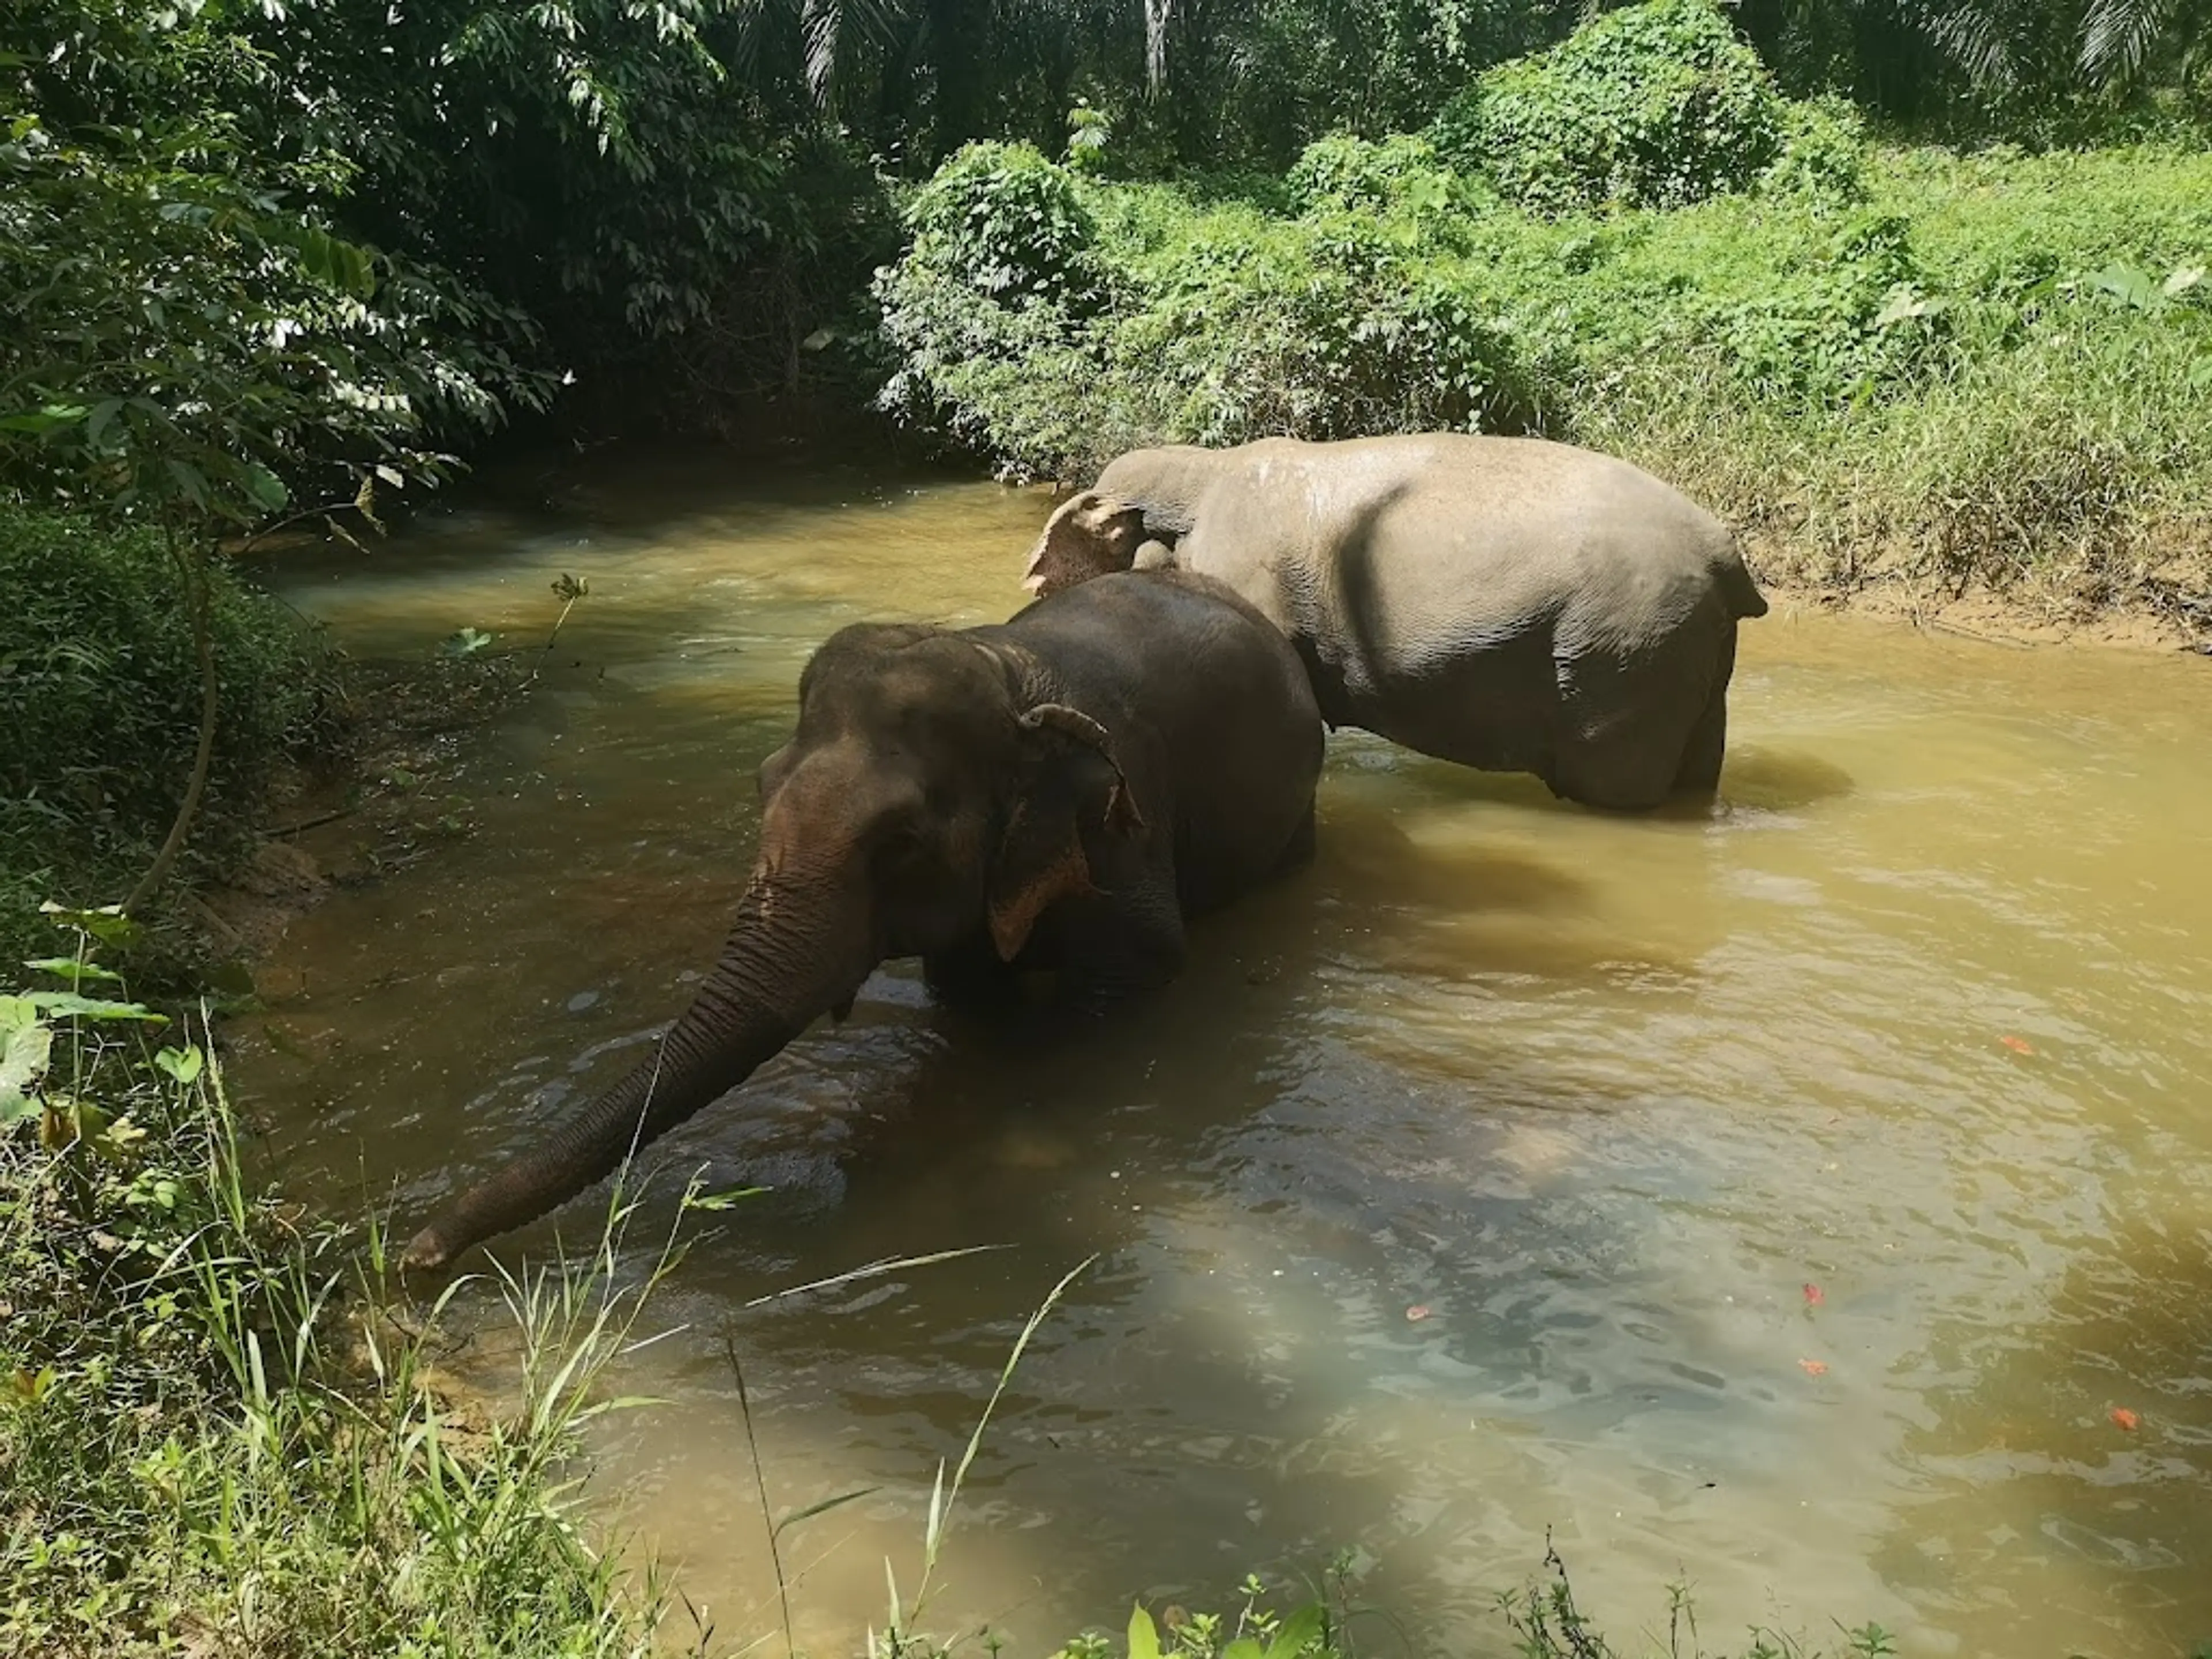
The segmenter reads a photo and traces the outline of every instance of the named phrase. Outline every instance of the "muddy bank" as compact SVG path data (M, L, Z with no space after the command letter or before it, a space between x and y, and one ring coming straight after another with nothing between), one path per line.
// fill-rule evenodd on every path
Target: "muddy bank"
M1981 589L1956 594L1936 585L1899 578L1844 586L1760 577L1761 587L1777 614L1796 611L1851 616L2024 649L2112 648L2159 653L2183 652L2212 658L2212 621L2197 622L2191 607L2148 601L2131 606L2089 606L2062 586L2042 590L2026 586L2003 592ZM2212 599L2203 608L2212 616Z

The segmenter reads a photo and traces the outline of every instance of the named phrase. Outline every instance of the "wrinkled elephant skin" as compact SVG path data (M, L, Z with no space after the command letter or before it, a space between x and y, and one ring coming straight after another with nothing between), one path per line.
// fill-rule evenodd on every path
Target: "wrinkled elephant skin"
M1711 795L1720 776L1738 623L1767 610L1727 527L1666 483L1613 457L1542 440L1432 434L1316 443L1276 438L1220 450L1180 445L1130 452L1054 514L1032 552L1027 580L1034 592L1063 592L1110 570L1171 566L1215 576L1239 592L1286 633L1307 665L1323 714L1332 725L1361 726L1425 753L1488 770L1534 772L1558 795L1604 808L1647 809L1675 794Z
M647 1061L452 1203L410 1243L407 1266L428 1269L550 1210L616 1169L624 1158L734 1087L825 1011L841 1018L863 980L884 959L917 956L940 994L1003 995L1023 969L1056 969L1059 992L1078 1010L1095 1010L1174 976L1183 956L1184 921L1291 869L1310 856L1324 730L1305 672L1281 634L1225 586L1182 571L1116 574L1034 603L1006 624L956 631L923 625L853 625L826 641L803 672L793 738L762 763L760 848L719 963Z

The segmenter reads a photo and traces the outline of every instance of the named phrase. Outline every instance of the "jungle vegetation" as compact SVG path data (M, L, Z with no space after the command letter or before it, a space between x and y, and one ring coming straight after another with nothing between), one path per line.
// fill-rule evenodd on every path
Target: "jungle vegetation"
M2035 592L2056 605L2137 604L2211 625L2212 11L2200 0L17 0L0 12L0 937L21 994L0 999L0 1236L9 1273L0 1375L0 1638L19 1652L630 1653L666 1602L618 1582L557 1500L580 1394L538 1393L519 1428L454 1438L421 1381L421 1352L350 1317L377 1304L362 1254L252 1182L205 1041L125 997L118 973L173 988L176 958L148 951L191 885L237 863L277 767L331 749L358 693L325 641L237 574L234 556L280 529L367 544L502 433L743 434L762 410L872 443L892 431L1014 477L1073 477L1128 443L1458 426L1552 434L1627 453L1705 498L1745 529L1763 571L1848 586L1883 573ZM544 1351L593 1355L625 1318L574 1285L510 1287ZM1249 1613L1185 1639L1301 1652L1339 1634L1322 1614ZM1535 1652L1605 1650L1553 1602Z

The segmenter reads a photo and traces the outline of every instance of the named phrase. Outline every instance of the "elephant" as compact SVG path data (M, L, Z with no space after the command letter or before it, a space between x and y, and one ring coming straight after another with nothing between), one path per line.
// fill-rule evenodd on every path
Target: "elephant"
M800 676L794 733L759 765L759 849L718 963L646 1060L446 1207L407 1246L404 1265L428 1270L555 1208L741 1082L825 1012L842 1022L864 979L884 960L919 956L933 994L1006 1007L1030 969L1053 970L1052 990L1066 1015L1084 1020L1173 978L1184 956L1185 922L1304 864L1313 854L1315 794L1327 739L1307 676L1287 641L1255 609L1221 584L1189 572L1114 574L1029 605L1005 623L955 630L927 624L859 623L840 629L816 649Z
M1768 610L1726 526L1676 490L1625 460L1542 439L1434 433L1318 442L1275 437L1219 449L1178 444L1125 453L1053 514L1032 550L1024 585L1038 594L1066 590L1107 571L1171 567L1226 581L1286 633L1306 664L1328 724L1363 727L1418 751L1486 770L1532 772L1558 797L1605 809L1645 810L1679 794L1711 798L1721 772L1738 623Z

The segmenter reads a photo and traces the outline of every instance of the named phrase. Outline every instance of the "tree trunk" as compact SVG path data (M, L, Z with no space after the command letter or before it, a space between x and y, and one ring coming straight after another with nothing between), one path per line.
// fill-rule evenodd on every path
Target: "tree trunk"
M219 712L219 684L212 641L210 592L204 545L188 551L177 542L174 531L165 526L170 553L178 564L186 593L201 692L198 743L186 789L171 827L154 861L121 906L125 915L135 913L166 878L187 840L209 781Z

